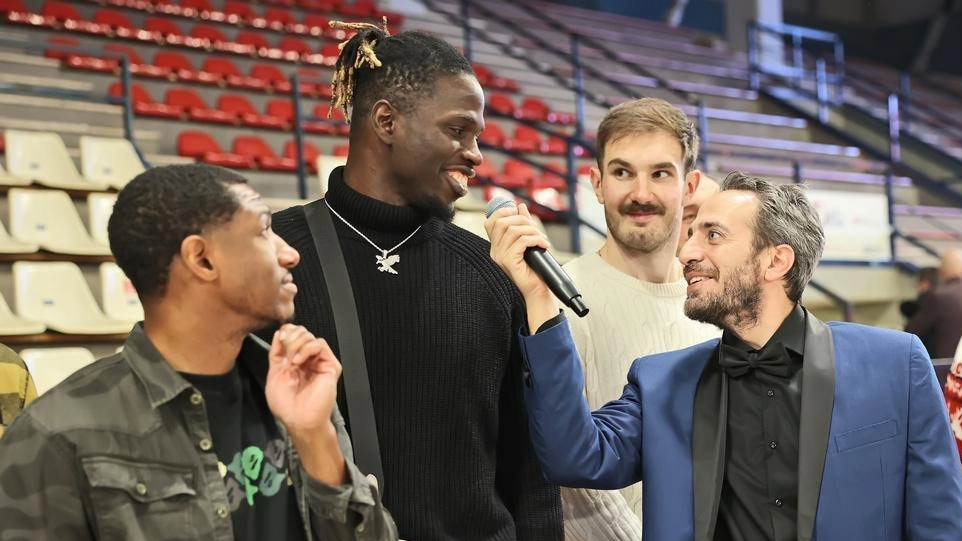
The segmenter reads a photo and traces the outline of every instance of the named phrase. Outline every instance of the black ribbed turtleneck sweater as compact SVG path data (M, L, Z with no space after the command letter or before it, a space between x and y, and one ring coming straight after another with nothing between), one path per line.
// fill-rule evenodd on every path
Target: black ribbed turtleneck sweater
M384 469L384 503L396 519L402 539L417 541L560 541L563 537L558 489L544 482L529 440L521 396L521 357L514 344L521 301L516 288L489 258L489 244L476 235L410 208L386 204L351 189L342 178L343 168L332 173L326 198L331 207L376 244L388 250L421 225L421 230L398 249L397 275L379 272L375 256L380 253L336 217L332 216L352 282L363 338ZM292 207L273 216L273 229L301 254L301 262L292 272L299 291L295 300L297 321L339 351L322 268L301 207ZM338 396L340 410L350 417L342 392Z

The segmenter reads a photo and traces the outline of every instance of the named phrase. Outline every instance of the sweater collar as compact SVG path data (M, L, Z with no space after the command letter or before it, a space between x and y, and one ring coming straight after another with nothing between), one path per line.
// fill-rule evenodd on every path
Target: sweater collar
M367 196L353 189L343 179L344 166L337 168L330 174L328 191L325 197L332 208L355 227L378 231L390 232L409 231L430 220L429 214L409 206L395 206Z

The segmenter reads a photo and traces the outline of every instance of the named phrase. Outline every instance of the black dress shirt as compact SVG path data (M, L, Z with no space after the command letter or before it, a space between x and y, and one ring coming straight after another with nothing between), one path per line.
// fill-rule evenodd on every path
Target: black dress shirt
M797 533L798 457L802 374L801 369L805 342L806 313L801 306L796 306L766 345L757 352L732 333L724 332L719 359L728 382L727 433L724 477L714 539L720 541L796 540ZM725 357L746 357L752 359L766 355L782 367L778 374L758 368L735 370L726 367Z

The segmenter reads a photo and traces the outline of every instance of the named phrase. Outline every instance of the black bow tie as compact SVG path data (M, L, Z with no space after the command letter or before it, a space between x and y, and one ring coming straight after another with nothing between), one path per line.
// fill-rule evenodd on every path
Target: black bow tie
M719 365L730 377L738 378L747 373L749 369L755 369L774 376L787 377L790 373L788 352L780 342L770 342L760 350L747 351L732 345L722 344Z

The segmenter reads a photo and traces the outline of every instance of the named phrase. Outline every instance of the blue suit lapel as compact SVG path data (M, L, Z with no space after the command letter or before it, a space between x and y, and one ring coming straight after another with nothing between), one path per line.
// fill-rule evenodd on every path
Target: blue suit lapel
M692 476L694 511L695 541L711 541L716 525L721 490L723 482L727 427L728 382L716 363L719 349L715 348L703 370L695 392L692 426Z
M823 475L835 395L835 365L834 346L829 328L811 314L807 312L807 325L802 373L802 387L798 473L799 479L797 521L798 541L812 541L816 514Z

